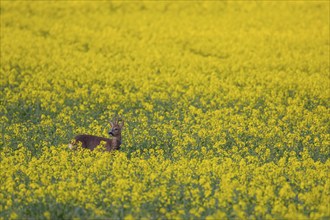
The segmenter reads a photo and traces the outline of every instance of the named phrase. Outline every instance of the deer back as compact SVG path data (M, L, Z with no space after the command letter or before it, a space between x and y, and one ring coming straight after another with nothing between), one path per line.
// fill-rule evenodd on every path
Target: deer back
M109 139L107 138L90 135L79 135L75 137L75 145L81 143L81 147L84 148L88 149L93 150L98 146L100 145L102 141L105 142L105 147L107 151L115 150L119 148L117 141L113 139Z

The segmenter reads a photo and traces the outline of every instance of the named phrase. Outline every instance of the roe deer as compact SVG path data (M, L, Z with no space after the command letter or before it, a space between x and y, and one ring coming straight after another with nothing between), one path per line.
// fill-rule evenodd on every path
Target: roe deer
M112 138L111 139L107 138L90 135L82 134L84 135L77 135L71 143L70 145L69 143L69 148L72 149L76 148L77 144L78 146L80 143L82 148L86 148L92 150L94 150L102 141L106 143L105 144L106 151L118 150L120 149L121 141L121 131L124 125L124 121L120 119L117 118L116 120L110 121L111 129L108 134L112 136ZM121 123L118 122L121 121Z

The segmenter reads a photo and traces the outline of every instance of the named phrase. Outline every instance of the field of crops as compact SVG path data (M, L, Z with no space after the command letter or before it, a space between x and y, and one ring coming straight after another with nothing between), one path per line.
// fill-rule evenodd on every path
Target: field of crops
M0 219L96 219L330 219L330 149L329 2L197 2L90 2L86 1L32 2L0 1L1 37L0 118L1 130ZM76 134L84 133L108 137L109 121L113 115L120 115L125 121L121 150L113 153L84 150L73 151L68 149L68 144Z

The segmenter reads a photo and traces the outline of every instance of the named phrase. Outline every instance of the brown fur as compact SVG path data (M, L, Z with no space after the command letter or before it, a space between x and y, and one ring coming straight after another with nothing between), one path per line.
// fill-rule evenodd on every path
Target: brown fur
M120 149L121 142L121 138L117 138L115 137L111 139L107 138L83 134L85 135L78 135L76 136L73 144L75 145L80 144L77 142L80 142L82 148L86 148L92 150L94 150L99 144L100 146L101 141L104 141L105 143L105 147L107 151L118 150Z
M124 124L123 120L121 124L118 123L118 119L113 122L110 122L112 128L109 132L109 133L112 137L111 139L97 136L84 134L76 136L71 144L69 144L69 148L72 149L76 148L76 146L81 144L81 147L84 148L88 149L93 150L103 142L105 142L105 145L106 151L120 150L121 140L121 131Z

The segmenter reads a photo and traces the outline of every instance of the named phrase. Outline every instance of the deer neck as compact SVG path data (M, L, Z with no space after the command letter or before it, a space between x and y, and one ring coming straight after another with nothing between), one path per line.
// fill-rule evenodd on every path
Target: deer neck
M115 139L121 141L121 134L115 136L113 136L112 139Z
M115 145L120 145L121 143L121 135L115 135L117 136L113 136L112 139L112 143L115 147Z

